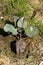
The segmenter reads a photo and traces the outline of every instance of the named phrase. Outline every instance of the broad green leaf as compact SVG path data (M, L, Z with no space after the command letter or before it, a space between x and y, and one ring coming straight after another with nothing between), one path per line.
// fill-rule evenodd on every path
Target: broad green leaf
M22 28L26 28L27 27L27 23L24 19L24 17L21 17L18 22L18 24L17 22L18 27Z
M6 32L10 32L14 35L17 35L18 34L17 29L16 29L10 24L6 24L4 27L4 31Z
M37 35L38 34L38 30L37 27L31 26L26 28L25 27L25 32L27 36L32 37Z
M25 20L23 23L23 28L25 29L27 26L27 22Z
M18 16L14 16L14 23L16 27L16 23L19 18Z

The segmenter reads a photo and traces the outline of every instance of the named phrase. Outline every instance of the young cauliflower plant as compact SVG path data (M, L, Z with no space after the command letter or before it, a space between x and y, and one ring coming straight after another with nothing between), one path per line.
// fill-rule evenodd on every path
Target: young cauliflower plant
M15 25L14 26L10 24L6 24L4 27L4 31L7 32L13 33L12 34L17 36L19 33L20 38L16 43L16 50L17 54L23 53L24 52L26 48L26 44L22 38L22 32L24 29L25 33L24 31L25 35L29 36L27 37L32 37L38 34L38 30L37 27L32 26L28 26L27 22L26 22L24 17L21 17L19 20L19 17L15 16L14 17L14 23ZM15 44L15 43L14 42L14 44Z

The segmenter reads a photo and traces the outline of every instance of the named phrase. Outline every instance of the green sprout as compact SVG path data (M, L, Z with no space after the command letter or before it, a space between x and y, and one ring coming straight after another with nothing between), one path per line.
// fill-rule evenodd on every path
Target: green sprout
M18 41L16 42L16 50L17 54L23 53L24 52L26 48L26 44L22 37L23 34L25 35L26 33L26 36L31 37L31 38L36 35L38 34L38 30L37 27L29 26L28 26L27 22L26 22L24 17L21 17L19 20L18 17L15 16L14 18L15 18L14 20L15 26L11 25L13 24L7 24L4 26L4 30L5 32L9 32L12 33L12 34L17 36L18 33L19 35L19 39L20 37L19 41L17 38ZM23 29L25 31L22 35L22 33ZM13 44L15 45L15 43ZM14 49L15 51L15 48ZM15 46L14 46L14 47L15 47Z
M24 29L25 33L28 37L32 37L38 34L38 30L37 27L34 27L34 26L28 26L27 22L26 22L24 17L21 17L19 20L18 19L19 17L17 17L15 16L14 23L15 23L15 27L17 22L17 27L15 28L13 25L10 24L7 24L4 26L4 30L5 32L11 32L13 35L17 35L18 34L18 27L19 29ZM20 34L21 34L21 31ZM17 19L17 20L16 19ZM18 21L17 20L18 20Z

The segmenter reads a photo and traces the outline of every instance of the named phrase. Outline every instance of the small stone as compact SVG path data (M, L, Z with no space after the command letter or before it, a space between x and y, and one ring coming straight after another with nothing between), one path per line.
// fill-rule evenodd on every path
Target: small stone
M5 17L1 16L0 18L3 19Z
M26 44L23 39L20 39L18 42L17 40L16 47L17 54L22 53L25 51L26 45Z
M43 61L41 61L39 65L43 65Z

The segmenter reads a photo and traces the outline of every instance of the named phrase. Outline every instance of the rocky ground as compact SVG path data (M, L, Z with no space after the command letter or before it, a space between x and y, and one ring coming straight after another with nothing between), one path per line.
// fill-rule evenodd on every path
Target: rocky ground
M0 34L0 65L39 65L41 61L43 61L43 37L40 34L36 36L34 38L28 38L27 36L26 38L23 38L26 43L26 49L25 52L19 55L18 55L12 52L10 46L11 45L11 41L14 41L16 38L14 36L12 36L12 34L8 35L8 36L4 37ZM39 22L40 21L41 24L43 24L43 3L42 0L36 0L37 1L33 0L31 1L31 0L27 0L28 2L27 2L27 8L30 7L30 9L31 11L29 11L29 9L26 10L27 12L25 14L27 21L30 21L29 19L31 17L31 18L34 18L34 20L33 23L31 23L33 25L35 24L37 27L42 28L40 26L39 23L37 23L37 20ZM15 10L13 9L11 11L13 11L12 13L12 15L10 15L10 17L9 17L9 14L6 14L5 10L6 11L5 5L7 4L8 5L10 3L11 6L11 3L10 0L9 0L9 2L2 2L2 3L0 3L0 28L3 28L4 27L4 24L2 20L3 17L5 20L10 20L10 21L13 21L13 17L15 14L18 15L18 12L20 10L21 11L21 9L17 8ZM25 10L23 10L23 14ZM19 15L19 16L22 16L22 15ZM14 11L16 11L15 13ZM30 4L28 5L28 4ZM34 21L36 21L34 22ZM33 23L35 23L33 24ZM7 0L6 1L7 1ZM19 7L19 6L18 7ZM20 6L21 7L21 6ZM9 9L8 9L9 10ZM17 10L17 11L16 10ZM3 12L4 12L4 13ZM16 13L17 13L17 14ZM20 13L19 13L20 14ZM5 21L4 21L5 22ZM30 22L29 23L30 23ZM42 33L43 34L43 33Z

